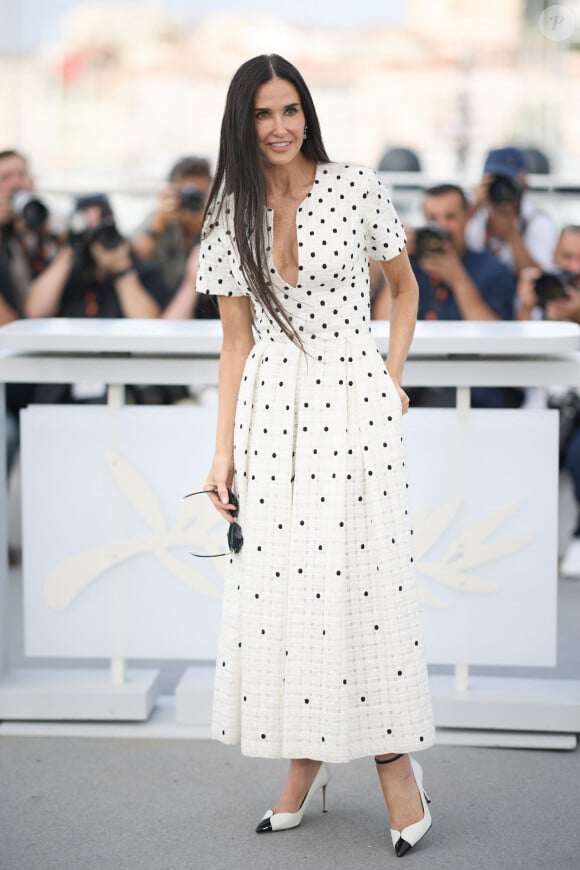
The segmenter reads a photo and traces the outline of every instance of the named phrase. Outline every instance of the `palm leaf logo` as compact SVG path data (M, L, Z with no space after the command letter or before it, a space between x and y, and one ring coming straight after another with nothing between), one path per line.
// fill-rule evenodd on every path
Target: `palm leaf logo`
M150 529L149 534L78 553L60 563L49 573L44 588L44 599L47 606L55 610L62 610L67 607L100 576L113 567L138 555L149 552L181 583L195 592L210 598L221 598L221 593L218 585L211 582L196 570L170 553L169 548L191 545L191 525L195 523L197 532L203 540L213 538L216 521L211 510L194 500L181 502L172 526L168 527L163 512L156 495L147 481L122 455L115 451L109 451L106 455L106 463L118 489L122 492L128 502Z
M429 514L423 508L415 512L416 555L417 571L447 588L458 592L474 594L491 594L498 591L498 583L477 575L473 570L487 563L498 560L527 546L534 537L533 532L505 537L501 539L489 540L522 507L523 501L514 501L491 512L480 520L463 530L449 545L442 556L429 561L429 552L448 532L460 513L461 499L456 499L439 506ZM449 606L442 598L428 589L420 587L420 599L427 605L441 609Z

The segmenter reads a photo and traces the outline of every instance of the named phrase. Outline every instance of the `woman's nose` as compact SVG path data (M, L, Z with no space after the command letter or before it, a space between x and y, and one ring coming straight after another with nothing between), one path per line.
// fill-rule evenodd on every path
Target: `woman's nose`
M283 134L285 131L284 115L275 115L273 118L274 129L273 133L279 133Z

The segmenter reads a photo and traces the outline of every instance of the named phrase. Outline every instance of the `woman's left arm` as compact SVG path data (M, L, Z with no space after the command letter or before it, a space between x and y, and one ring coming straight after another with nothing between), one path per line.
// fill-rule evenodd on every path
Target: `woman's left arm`
M389 345L386 363L388 372L400 392L402 404L403 414L408 408L409 400L401 387L401 383L404 366L414 333L417 316L419 292L417 282L411 267L407 253L403 252L389 261L383 261L381 265L386 278L391 296L390 329Z

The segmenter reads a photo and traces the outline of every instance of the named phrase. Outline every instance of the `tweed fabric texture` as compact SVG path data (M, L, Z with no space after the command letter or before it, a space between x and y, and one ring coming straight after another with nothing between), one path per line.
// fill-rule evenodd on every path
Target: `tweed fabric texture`
M421 632L407 500L408 490L399 396L370 333L368 257L386 261L404 250L405 235L385 189L372 170L344 164L319 164L312 189L298 209L299 283L292 288L277 273L272 259L273 213L267 210L269 271L275 291L304 343L304 351L287 339L254 299L259 338L247 360L237 402L234 451L235 479L245 546L227 565L214 695L213 736L226 743L240 743L243 754L266 757L308 757L337 763L372 754L416 751L433 744L434 734L429 686ZM242 276L226 208L201 247L198 290L225 295L250 295Z

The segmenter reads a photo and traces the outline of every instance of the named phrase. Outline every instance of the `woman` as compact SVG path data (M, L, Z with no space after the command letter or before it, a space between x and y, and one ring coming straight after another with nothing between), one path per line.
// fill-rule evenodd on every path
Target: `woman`
M427 673L421 642L406 504L400 417L409 404L400 382L416 319L417 289L404 248L405 236L385 190L369 169L329 162L310 93L299 72L280 56L260 56L243 64L230 84L223 121L217 170L205 217L197 290L218 295L223 329L216 450L205 486L219 512L232 523L235 507L227 488L237 490L244 543L228 564L214 699L213 735L226 743L240 742L245 755L291 758L287 783L279 800L258 824L258 833L298 826L313 793L328 783L327 763L375 754L397 855L405 854L431 826L419 765L406 753L428 747L434 740ZM393 298L387 370L369 333L369 256L381 261ZM253 336L252 304L260 339Z

